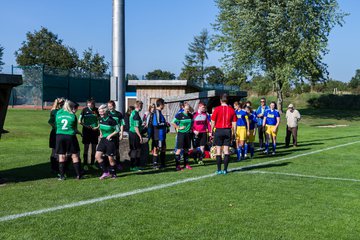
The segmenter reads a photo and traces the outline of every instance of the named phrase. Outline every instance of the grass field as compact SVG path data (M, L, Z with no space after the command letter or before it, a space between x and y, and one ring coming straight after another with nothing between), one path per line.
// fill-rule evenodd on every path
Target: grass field
M344 111L340 112L328 111L318 111L307 109L300 110L303 114L299 132L299 147L286 149L283 144L285 129L283 120L279 134L279 146L277 156L270 157L257 153L254 160L229 164L234 171L225 176L214 176L216 168L214 161L207 160L207 166L195 166L192 171L175 172L172 165L162 172L155 172L150 169L138 174L120 173L119 179L102 181L98 180L99 172L91 172L86 179L78 181L70 177L65 181L59 181L50 173L48 141L49 127L47 123L48 111L16 110L9 109L5 127L10 133L4 135L0 142L0 176L7 179L8 183L0 187L0 239L360 239L360 169L359 160L360 134L360 112ZM45 212L31 213L27 216L18 215L11 220L10 215L22 214L45 209ZM329 124L348 125L344 127L332 128L321 128ZM173 137L169 137L169 145L173 145ZM173 162L170 152L168 161ZM110 199L99 199L108 195Z

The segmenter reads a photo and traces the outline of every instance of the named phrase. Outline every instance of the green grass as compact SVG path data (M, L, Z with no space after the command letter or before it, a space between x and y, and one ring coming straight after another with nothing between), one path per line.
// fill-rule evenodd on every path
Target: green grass
M154 191L131 196L24 218L0 223L0 239L358 239L360 235L360 182L340 181L279 175L250 173L254 171L278 172L330 177L360 179L360 169L358 151L360 143L288 160L281 161L244 171L237 171L224 176L217 176ZM172 165L164 173L147 170L140 174L121 173L119 179L102 181L98 180L99 172L91 172L86 179L78 181L70 177L61 183L50 173L48 141L49 127L47 123L48 111L18 110L9 109L5 127L10 133L4 135L0 142L0 176L8 179L8 183L0 187L0 217L57 206L69 203L121 193L193 177L206 175L214 172L216 167L213 161L208 160L206 166L196 167L191 171L175 172ZM231 168L238 167L280 159L360 140L359 136L360 116L358 112L345 111L341 112L302 109L303 117L299 131L299 148L283 149L285 128L282 122L279 134L279 145L277 157L268 157L257 153L256 158L250 161L229 164ZM337 128L319 128L318 125L345 124L349 127ZM173 137L170 135L168 145L173 147ZM173 161L169 152L169 166Z

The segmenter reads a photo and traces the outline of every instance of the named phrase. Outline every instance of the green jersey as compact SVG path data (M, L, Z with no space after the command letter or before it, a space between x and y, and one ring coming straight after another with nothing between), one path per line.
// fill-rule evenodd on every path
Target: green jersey
M119 127L117 122L110 116L106 116L108 117L101 118L99 122L99 128L101 132L102 136L102 138L106 138L107 137L116 131L117 132L119 132Z
M109 111L110 116L116 121L119 126L120 128L120 126L124 126L125 124L125 123L123 115L119 112L115 110L113 111Z
M99 116L97 108L92 109L88 107L87 107L82 110L82 111L79 118L81 122L82 121L85 126L96 127L98 126L98 116Z
M141 119L138 111L137 110L133 110L129 118L129 131L135 133L135 127L138 127L141 134L142 130L142 119Z
M192 129L193 117L191 113L186 114L185 112L180 112L182 113L178 113L173 120L172 123L174 123L180 127L184 129L179 129L178 132L183 133L190 133Z
M56 128L56 134L72 135L76 135L77 127L77 118L75 114L69 112L62 109L58 110L55 118Z
M56 114L58 111L58 109L53 109L55 110L51 110L50 114L50 118L49 118L48 122L52 127L52 129L56 129L55 120Z

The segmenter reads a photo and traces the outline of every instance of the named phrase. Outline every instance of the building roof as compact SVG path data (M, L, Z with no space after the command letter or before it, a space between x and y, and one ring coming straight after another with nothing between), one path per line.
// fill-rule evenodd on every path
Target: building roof
M129 80L128 83L129 86L173 86L175 87L180 86L184 86L184 87L188 86L188 81L186 80Z

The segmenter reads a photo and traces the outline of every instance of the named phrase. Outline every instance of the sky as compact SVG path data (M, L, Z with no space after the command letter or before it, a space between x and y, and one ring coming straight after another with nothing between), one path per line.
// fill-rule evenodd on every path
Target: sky
M126 10L126 72L140 76L144 75L148 72L157 69L169 71L179 75L183 64L185 54L188 53L188 44L205 28L214 33L211 24L215 22L218 10L213 0L125 0ZM0 45L5 48L3 59L4 63L3 72L11 73L11 65L16 65L14 52L20 48L22 42L26 40L26 33L39 30L42 26L57 34L64 44L75 48L80 54L90 46L97 52L105 56L106 60L111 64L112 30L112 0L63 0L59 1L45 0L0 0ZM360 69L360 49L359 45L360 39L359 25L360 21L360 0L338 0L341 9L351 15L345 17L346 22L343 27L335 27L329 37L329 54L325 56L324 62L328 64L328 69L330 73L330 78L347 82L354 76L356 69ZM212 51L206 64L211 65L221 66L220 58L223 54Z

